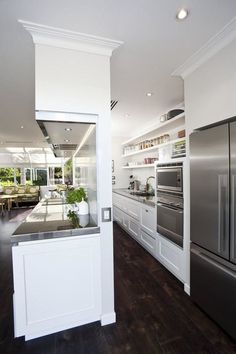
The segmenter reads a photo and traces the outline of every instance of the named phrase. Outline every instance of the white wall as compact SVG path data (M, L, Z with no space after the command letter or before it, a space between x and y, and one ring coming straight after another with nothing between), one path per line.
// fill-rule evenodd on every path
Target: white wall
M186 121L186 128L189 133L196 128L210 124L236 115L236 101L235 97L236 79L236 71L235 67L236 63L236 39L233 42L219 52L186 78L184 82Z
M106 56L89 53L68 49L52 47L40 44L36 46L35 58L36 62L35 70L36 72L36 110L42 110L63 111L80 113L97 114L97 136L98 158L97 162L98 200L98 220L101 230L102 294L102 315L106 318L114 318L113 254L113 231L111 222L101 222L101 207L111 207L112 203L111 144L110 99L110 58Z
M122 157L123 151L121 143L127 139L123 137L112 137L112 160L114 160L114 173L112 173L112 176L115 176L115 184L111 186L113 189L122 188L128 188L129 182L129 177L131 173L130 174L131 171L126 169L122 169L122 167L125 163L124 157L123 159Z

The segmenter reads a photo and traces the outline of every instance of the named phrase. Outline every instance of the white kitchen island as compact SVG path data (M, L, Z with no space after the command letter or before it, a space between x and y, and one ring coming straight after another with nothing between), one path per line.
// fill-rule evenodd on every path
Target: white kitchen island
M102 316L101 303L101 276L100 243L100 228L92 222L84 228L74 228L64 213L55 213L52 221L41 222L37 221L42 215L46 216L43 203L40 203L12 236L13 245L12 249L14 286L14 328L16 337L23 336L27 340L88 323L101 320ZM66 205L61 204L61 209L66 211ZM53 211L49 207L51 217ZM63 231L63 225L68 229ZM50 231L46 232L47 225ZM44 231L40 232L41 227Z

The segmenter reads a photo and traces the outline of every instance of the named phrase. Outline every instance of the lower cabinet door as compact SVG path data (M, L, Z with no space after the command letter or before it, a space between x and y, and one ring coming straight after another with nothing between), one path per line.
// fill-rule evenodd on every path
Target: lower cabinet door
M90 238L81 238L81 236L70 238L60 238L39 243L32 243L12 247L14 290L14 321L15 337L25 336L26 340L35 338L88 323L98 321L101 317L101 280L100 237L96 235L90 235Z
M140 206L139 204L141 203L133 202L129 200L126 204L127 208L127 212L130 216L139 221L140 219Z
M141 208L141 225L142 229L146 231L149 234L154 237L156 231L155 229L156 221L155 212L155 208L150 207L145 205L144 204Z
M157 243L156 258L169 270L176 276L181 280L184 280L184 271L183 262L184 258L183 249L182 249L174 244L163 237L159 235L157 237Z
M115 221L120 224L122 225L123 219L123 212L118 208L114 206L113 207L113 217L114 221Z
M123 213L121 214L123 214L123 218L122 223L123 226L128 232L129 228L129 216L127 214Z
M136 240L140 240L140 226L139 222L138 222L132 218L130 216L129 221L129 230L128 230L131 236L133 236Z
M156 253L156 242L155 238L151 236L141 229L140 234L140 241L144 248L148 250L151 254L155 255Z

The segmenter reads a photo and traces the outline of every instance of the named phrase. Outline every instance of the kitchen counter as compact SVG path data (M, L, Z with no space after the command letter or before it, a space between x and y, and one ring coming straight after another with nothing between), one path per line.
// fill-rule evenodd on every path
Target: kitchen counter
M139 202L142 203L146 204L152 207L155 207L155 196L141 196L130 194L131 191L127 189L113 189L113 193L117 193L118 194L129 198Z
M15 243L28 241L43 240L47 239L67 237L91 234L100 233L100 227L98 227L91 215L78 216L78 224L74 225L67 215L68 211L72 209L71 205L67 204L64 199L60 198L55 199L44 199L38 203L36 207L33 210L15 231L11 237L11 241Z

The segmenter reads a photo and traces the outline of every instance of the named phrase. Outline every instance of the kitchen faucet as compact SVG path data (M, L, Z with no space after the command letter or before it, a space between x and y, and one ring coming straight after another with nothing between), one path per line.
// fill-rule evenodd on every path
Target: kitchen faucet
M155 177L153 176L149 176L146 181L146 190L148 193L150 186L149 182L148 184L149 180L150 179L152 178L155 179Z

